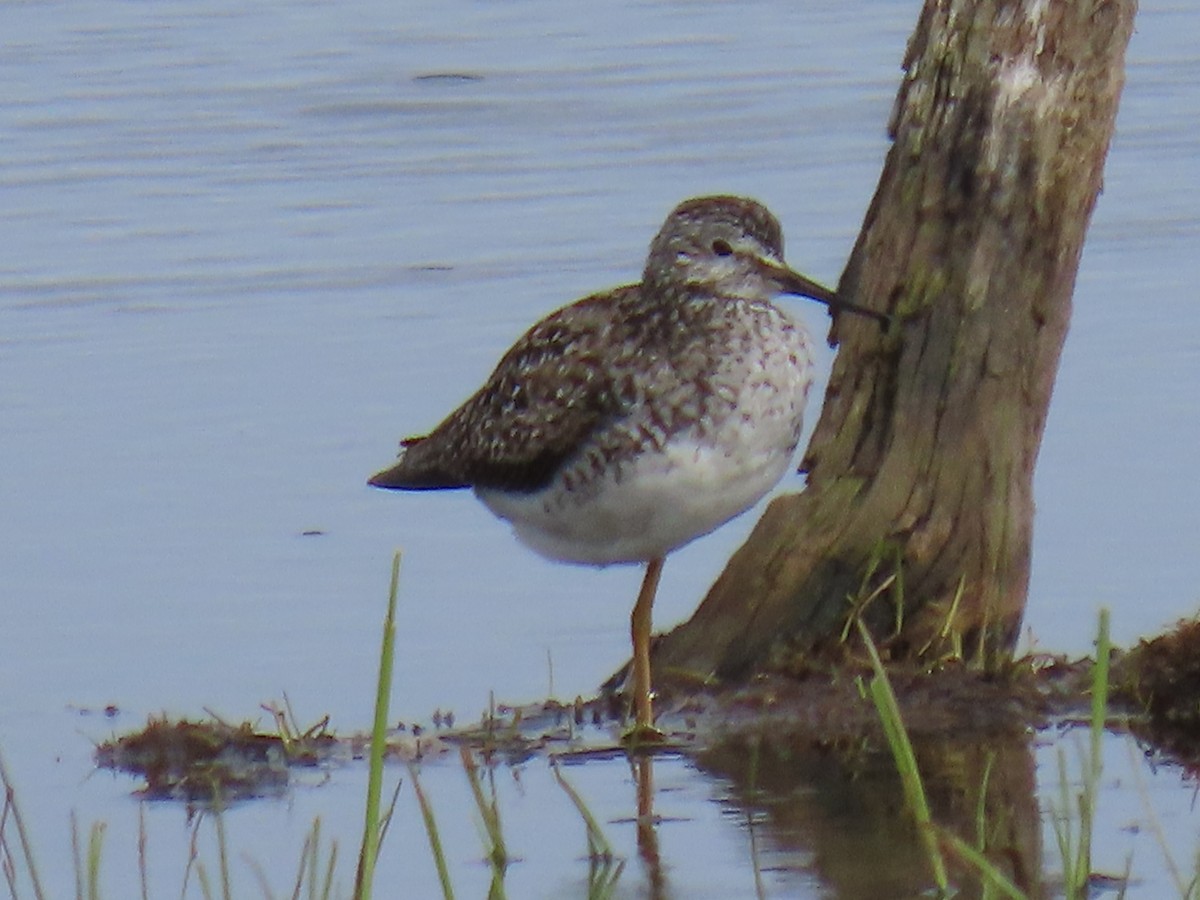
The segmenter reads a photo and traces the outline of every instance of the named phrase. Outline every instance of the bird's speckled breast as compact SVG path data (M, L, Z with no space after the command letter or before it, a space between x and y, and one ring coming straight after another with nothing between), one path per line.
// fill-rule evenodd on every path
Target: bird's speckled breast
M709 532L750 507L775 486L791 465L801 433L805 405L812 381L810 342L804 327L770 301L696 300L672 325L678 339L648 339L636 352L654 355L630 367L626 359L617 371L625 412L600 426L546 488L527 494L478 489L478 496L493 513L511 522L517 538L538 552L553 559L598 565L643 561L662 555Z

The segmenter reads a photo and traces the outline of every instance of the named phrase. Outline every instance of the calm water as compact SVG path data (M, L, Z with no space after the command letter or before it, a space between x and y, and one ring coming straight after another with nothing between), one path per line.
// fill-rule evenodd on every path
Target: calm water
M398 496L367 490L364 478L391 458L398 437L430 427L478 384L503 349L537 316L588 291L636 278L648 240L671 205L693 194L732 191L761 197L784 221L793 265L833 283L854 239L886 149L883 133L916 3L623 3L595 16L552 3L9 3L0 10L0 746L14 771L55 893L69 892L67 813L110 821L108 876L119 886L132 871L137 816L128 781L90 774L90 740L140 724L148 713L250 715L286 690L302 717L332 713L334 726L353 730L369 723L375 652L392 548L405 548L395 710L402 719L425 719L437 707L473 718L489 695L525 699L589 691L627 655L627 614L639 573L554 567L523 550L468 496ZM1100 604L1112 607L1116 640L1126 643L1194 610L1200 597L1200 307L1195 304L1200 226L1200 10L1187 4L1143 3L1121 116L1078 285L1075 314L1039 468L1035 570L1027 622L1040 647L1086 650ZM672 897L753 895L745 831L723 803L722 783L670 759L658 765ZM583 830L540 765L509 791L510 830L522 840L513 896L556 896L582 881ZM361 772L353 767L287 798L234 810L229 826L247 853L289 872L303 831L318 813L350 844L357 835ZM753 523L753 514L671 558L655 612L661 628L684 618ZM466 897L486 884L462 773L453 765L429 771ZM602 816L627 817L633 792L627 769L618 764L577 767L572 776ZM181 810L169 805L149 809L162 891L177 890L187 840ZM389 865L422 897L433 877L410 796ZM1133 803L1103 848L1117 870L1135 837L1119 829L1141 815ZM767 885L780 896L817 891L816 882L776 872ZM1197 823L1182 800L1173 834L1196 846ZM632 858L632 826L614 823L612 836ZM113 703L122 711L115 721L79 712ZM1139 889L1154 897L1160 873L1152 869ZM635 865L624 880L632 897L642 884ZM1170 772L1152 783L1177 796Z

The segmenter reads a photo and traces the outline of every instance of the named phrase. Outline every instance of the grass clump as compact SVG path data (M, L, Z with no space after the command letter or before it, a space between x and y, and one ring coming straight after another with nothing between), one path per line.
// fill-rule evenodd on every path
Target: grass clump
M1081 787L1073 797L1069 785L1066 756L1062 748L1058 749L1058 762L1060 791L1057 800L1050 803L1050 815L1062 866L1064 894L1068 900L1087 897L1093 871L1091 853L1097 799L1102 768L1102 739L1107 716L1111 646L1109 636L1109 611L1103 608L1100 613L1095 662L1092 670L1091 707L1088 750L1083 756Z
M624 871L625 862L615 855L612 847L596 819L582 797L564 776L558 761L554 760L551 765L557 781L574 805L585 825L589 864L588 883L588 900L606 900L614 894L616 886Z
M857 624L874 672L869 692L875 705L902 784L906 807L916 823L939 895L948 896L952 890L947 878L943 845L978 873L986 896L1027 897L985 854L988 830L985 803L989 767L985 769L976 812L976 842L974 846L933 822L917 762L890 682L868 630L860 620ZM1099 784L1102 771L1102 741L1108 713L1110 644L1108 610L1100 612L1096 655L1091 674L1088 751L1084 754L1081 787L1074 796L1070 790L1066 757L1059 749L1060 795L1051 803L1049 811L1062 866L1064 896L1069 900L1085 899L1094 880L1091 852ZM1128 882L1128 864L1123 878L1109 879L1122 885Z
M3 806L0 810L0 859L4 876L11 896L17 897L21 888L19 872L23 869L30 887L36 900L46 900L26 826L20 808L13 783L2 755L0 755L0 785L3 789L4 799ZM15 850L9 842L7 825L10 821L16 829L18 846Z

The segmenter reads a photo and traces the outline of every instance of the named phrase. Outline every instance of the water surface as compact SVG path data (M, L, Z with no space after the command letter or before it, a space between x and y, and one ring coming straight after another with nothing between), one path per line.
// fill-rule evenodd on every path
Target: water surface
M9 3L0 16L0 505L0 734L44 856L65 861L68 810L110 821L111 877L129 873L137 821L127 781L89 774L90 739L137 725L152 711L246 717L286 690L299 711L351 730L369 723L375 649L393 547L405 548L395 706L400 719L425 719L437 707L473 718L492 690L509 699L587 693L626 657L628 611L639 573L555 567L527 553L468 496L398 496L367 490L364 477L390 460L398 437L428 428L479 384L503 349L536 317L582 294L637 277L646 245L667 210L687 195L727 191L759 196L782 218L794 266L834 283L855 237L886 150L883 131L916 6L891 2L623 3L600 15L552 3L275 3ZM1199 585L1200 309L1194 302L1200 201L1200 14L1190 5L1145 2L1132 46L1126 95L1087 249L1038 474L1034 575L1026 621L1039 647L1085 651L1100 604L1112 607L1117 641L1128 642L1194 610ZM681 823L662 829L677 897L753 895L744 828L721 812L721 785L679 760L663 762L661 780ZM234 810L229 825L256 858L291 860L314 813L336 821L354 840L361 773L353 767L281 801ZM538 827L548 805L566 803L542 769L515 791L513 832L527 837L524 896L549 896L581 872L582 831ZM753 523L753 513L671 558L655 610L660 628L684 619ZM428 778L458 837L461 878L484 878L461 773L450 767ZM620 767L583 766L576 780L604 816L628 816L629 784ZM415 810L407 809L395 867L419 886L431 875ZM164 858L181 860L187 843L180 810L152 807L150 831ZM796 875L778 875L788 894L819 889ZM51 876L57 894L70 890L66 866ZM117 704L116 719L80 712ZM820 335L824 313L804 310Z

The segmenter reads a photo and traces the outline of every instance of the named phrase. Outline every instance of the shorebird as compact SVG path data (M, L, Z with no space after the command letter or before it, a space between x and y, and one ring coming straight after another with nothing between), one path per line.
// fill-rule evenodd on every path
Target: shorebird
M641 282L590 295L546 316L509 348L483 386L428 434L403 440L396 464L369 479L372 486L405 490L471 489L491 512L510 523L517 539L549 559L583 564L643 563L646 569L631 617L636 740L654 737L649 650L652 608L665 556L750 508L780 480L795 456L812 375L810 340L803 326L772 301L779 294L795 294L887 322L888 316L840 301L833 292L785 265L780 222L759 202L731 195L686 200L674 209L652 241Z

